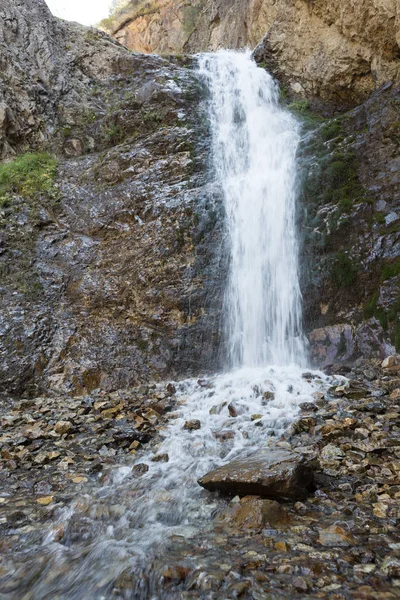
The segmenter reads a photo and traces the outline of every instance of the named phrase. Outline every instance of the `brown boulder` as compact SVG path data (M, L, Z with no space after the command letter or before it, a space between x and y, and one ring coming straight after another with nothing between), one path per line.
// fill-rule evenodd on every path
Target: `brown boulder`
M259 451L254 455L237 459L207 474L198 481L201 486L210 491L216 491L243 496L255 495L270 499L287 500L296 500L304 498L313 490L313 472L311 467L302 456L288 451L277 449Z
M257 496L246 496L232 506L224 513L223 518L240 529L263 529L268 523L271 527L288 523L289 518L283 507L277 502L273 500L262 499Z

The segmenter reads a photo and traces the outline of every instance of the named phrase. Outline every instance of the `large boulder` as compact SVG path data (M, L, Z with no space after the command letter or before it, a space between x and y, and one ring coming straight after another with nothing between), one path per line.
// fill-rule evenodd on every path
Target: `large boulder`
M252 495L275 500L297 500L306 497L313 489L313 471L310 464L306 462L304 457L295 453L278 449L268 449L247 457L241 457L208 473L197 482L208 491L215 491L242 496Z

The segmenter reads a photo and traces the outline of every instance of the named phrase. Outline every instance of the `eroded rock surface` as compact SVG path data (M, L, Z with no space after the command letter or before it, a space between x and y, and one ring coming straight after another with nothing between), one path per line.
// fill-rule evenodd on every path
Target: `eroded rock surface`
M0 87L4 118L0 144L2 155L11 158L29 145L33 149L56 154L58 163L52 198L43 193L30 196L12 193L2 201L0 211L1 245L0 351L2 360L0 380L4 389L17 393L49 388L78 395L98 388L116 390L174 372L182 374L202 370L202 357L217 367L218 310L223 273L219 215L219 192L207 181L208 132L207 120L202 111L202 92L192 60L171 61L158 57L135 55L98 31L53 19L43 1L13 2L3 2L0 11L2 19L0 54L3 66ZM209 340L213 348L205 352Z
M400 208L398 191L400 187L400 150L398 134L400 87L388 84L360 106L335 118L324 119L311 102L303 104L295 102L289 105L303 121L303 140L300 147L299 159L303 172L303 184L300 205L302 241L302 283L306 329L311 332L312 356L320 365L340 360L349 362L360 356L381 358L393 352L393 348L400 344L399 303L399 274Z
M103 24L123 43L135 50L151 52L170 51L179 52L186 51L193 52L213 50L223 47L233 48L254 47L262 41L257 51L257 59L268 64L269 68L296 92L308 95L315 95L331 102L335 97L336 103L358 103L383 83L400 77L399 58L399 8L396 0L365 0L350 3L346 0L337 2L300 0L290 3L285 0L199 0L189 3L178 0L157 0L151 3L130 1L122 12Z
M201 486L210 491L217 491L245 496L250 495L257 495L270 499L291 500L305 498L313 488L313 472L311 467L302 456L292 453L277 449L259 451L256 455L237 459L207 474L198 481Z

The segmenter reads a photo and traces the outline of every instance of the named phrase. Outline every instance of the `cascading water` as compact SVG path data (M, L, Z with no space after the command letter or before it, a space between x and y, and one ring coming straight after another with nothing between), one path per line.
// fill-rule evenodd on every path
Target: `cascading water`
M213 152L216 175L223 188L227 218L227 229L230 240L231 256L229 284L225 301L226 326L231 366L263 366L267 364L304 363L304 346L301 334L301 298L298 275L295 218L296 173L295 156L299 141L298 124L292 116L278 106L278 88L271 76L252 62L249 52L243 53L222 51L212 56L206 55L201 58L201 71L208 80L211 93L211 118L214 146Z
M87 485L87 494L58 514L58 522L49 529L42 546L36 548L39 566L25 572L25 600L60 597L64 600L103 598L156 599L181 597L163 591L165 565L184 560L189 570L213 568L214 555L221 552L212 517L224 502L204 491L196 482L201 476L241 454L253 452L272 443L275 436L281 434L297 414L301 403L312 400L312 394L327 383L321 372L305 378L299 364L304 361L304 346L301 334L301 300L298 281L295 224L295 154L299 136L296 123L277 103L277 88L270 76L256 66L248 53L222 52L199 57L201 77L208 83L211 94L211 119L215 173L224 195L231 252L229 284L224 305L229 346L229 363L237 369L200 380L190 380L177 383L177 412L161 430L158 447L139 451L135 462L147 465L138 478L129 465L119 468L99 487ZM84 519L84 537L74 535L73 518ZM187 420L198 420L201 428L191 431L183 426ZM168 462L153 461L154 454L168 456ZM189 583L187 589L200 589L203 583ZM126 593L122 591L127 577L131 586ZM60 526L65 532L63 541L59 540ZM234 404L236 417L228 410ZM224 561L229 560L229 546ZM108 516L99 521L98 514Z

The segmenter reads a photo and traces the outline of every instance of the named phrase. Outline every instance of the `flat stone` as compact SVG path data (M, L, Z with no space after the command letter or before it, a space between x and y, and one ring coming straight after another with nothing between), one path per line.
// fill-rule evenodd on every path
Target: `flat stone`
M313 471L303 456L284 450L272 449L258 452L257 454L237 459L207 474L198 481L201 486L210 491L216 491L243 496L254 495L275 500L296 500L305 498L313 489Z
M36 502L41 505L44 506L46 506L52 503L53 501L53 496L49 496L45 497L42 497L37 499Z

